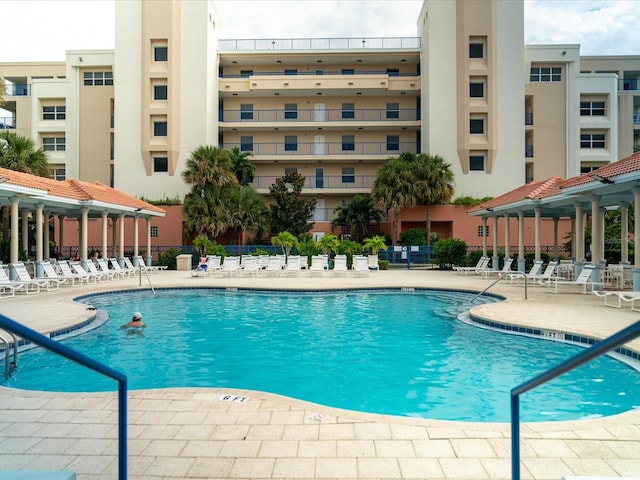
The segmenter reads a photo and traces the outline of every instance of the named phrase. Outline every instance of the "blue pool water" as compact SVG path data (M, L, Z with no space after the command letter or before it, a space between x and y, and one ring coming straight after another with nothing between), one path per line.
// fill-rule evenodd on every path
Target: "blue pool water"
M267 391L330 406L369 412L450 420L509 422L509 390L580 351L580 347L539 339L503 334L468 325L458 320L456 314L469 308L470 294L449 292L382 290L301 293L233 291L214 289L159 290L155 296L147 291L92 296L82 301L108 312L110 320L101 327L83 335L65 340L65 344L128 374L130 389L177 387L223 387ZM564 420L609 415L635 408L640 401L640 374L631 367L606 356L522 396L521 407L523 421ZM38 348L21 355L17 372L4 385L17 388L59 391L100 391L116 389L115 382ZM133 311L141 311L148 326L143 336L129 335L118 327L130 319Z

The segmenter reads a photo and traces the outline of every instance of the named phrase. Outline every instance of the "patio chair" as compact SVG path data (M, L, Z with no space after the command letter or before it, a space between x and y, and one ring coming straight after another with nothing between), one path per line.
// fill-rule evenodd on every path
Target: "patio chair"
M347 262L347 255L336 255L334 258L334 266L332 271L335 275L342 274L346 275L348 271Z
M240 266L240 257L234 256L226 256L222 264L221 271L223 276L226 275L233 276L237 274L239 270Z
M39 264L42 268L46 278L48 282L53 283L58 285L56 286L76 286L74 281L70 279L66 278L58 273L55 268L51 262L44 261Z
M379 269L379 258L377 254L372 254L367 257L368 261L368 268L371 270L378 271Z
M96 271L97 272L91 272L85 269L80 262L73 261L75 262L69 262L69 265L73 273L74 273L80 276L87 276L88 280L88 283L97 283L98 280L102 281L103 277L101 273Z
M324 274L325 268L325 258L321 255L313 255L311 258L311 264L308 269L309 272L313 274Z
M5 272L4 268L0 267L0 298L9 298L15 296L16 291L23 290L27 293L25 284L17 281L11 281ZM35 292L29 292L32 293L36 293L39 291L39 287Z
M369 272L368 261L366 257L359 255L353 255L353 263L352 268L357 275L362 276L368 276Z
M108 281L113 280L115 276L115 272L109 270L105 271L98 268L92 260L88 260L85 262L85 266L88 272L96 277L100 281Z
M118 278L122 279L127 275L122 271L118 271L114 269L110 269L107 260L102 258L96 260L99 271L104 272L102 273L110 274L113 279Z
M260 270L258 260L258 258L254 256L243 256L241 264L241 268L240 272L244 275L251 276L256 276Z
M602 283L589 281L595 268L595 265L584 265L582 270L574 281L565 280L557 278L553 278L546 283L547 288L553 292L551 293L559 293L559 289L562 287L574 287L574 290L583 294L587 294L587 286L592 288L597 285L602 285Z
M137 259L138 266L142 266L147 272L152 273L157 273L163 270L166 270L168 267L164 265L146 265L146 264L142 256L136 256L135 259Z
M264 271L266 275L270 275L279 276L284 272L281 259L279 256L269 256L266 269Z
M496 270L486 269L481 271L481 273L484 277L488 277L494 275L496 275L505 278L508 274L512 272L511 267L513 263L513 258L510 257L505 259L505 262L501 270Z
M550 261L542 274L535 275L530 278L530 285L534 286L539 285L543 286L545 285L554 278L558 276L556 274L556 270L558 263L557 261Z
M25 284L25 294L38 293L42 287L49 291L57 290L63 281L59 279L47 278L32 278L24 263L17 263L9 265L14 272L19 281Z
M301 257L298 255L290 255L287 259L285 267L285 273L288 275L296 275L300 273L301 269L301 261L300 263Z
M529 272L525 275L527 283L534 281L536 277L539 273L541 269L543 264L543 260L536 260L532 266ZM515 282L519 285L523 285L525 280L522 274L513 272L515 273L506 274L511 284Z
M118 261L115 257L111 257L109 261L111 265L111 269L118 273L116 274L122 275L123 278L133 276L137 271L137 270L134 266L134 269L125 268L121 267Z
M61 277L71 282L71 286L75 287L84 284L96 283L96 279L90 277L84 270L84 274L74 273L69 263L65 260L62 260L57 263L58 272Z
M636 291L601 291L593 290L592 293L599 297L604 297L604 305L615 308L622 308L622 302L630 302L631 310L636 311L640 311L635 306L636 301L640 300L640 292Z
M484 269L488 264L490 260L489 257L483 256L479 258L479 259L476 265L472 267L453 266L453 270L463 274L466 276L469 273L475 273L476 271Z

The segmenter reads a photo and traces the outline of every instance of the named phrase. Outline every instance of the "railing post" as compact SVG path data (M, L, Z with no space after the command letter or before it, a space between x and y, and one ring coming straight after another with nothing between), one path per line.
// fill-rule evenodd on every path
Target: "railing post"
M511 396L511 435L512 457L512 480L520 480L520 437L519 414L519 396L512 393Z

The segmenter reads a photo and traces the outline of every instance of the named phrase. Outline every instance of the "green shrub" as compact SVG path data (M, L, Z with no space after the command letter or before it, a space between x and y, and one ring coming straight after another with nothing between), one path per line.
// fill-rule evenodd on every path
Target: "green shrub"
M415 228L407 230L401 233L399 241L399 244L405 246L419 246L427 244L426 237L426 230L419 228Z
M438 263L441 268L451 269L455 265L460 265L464 260L466 255L467 247L466 243L464 241L457 239L449 238L447 239L441 239L435 242L433 249L433 254L434 258Z
M170 248L159 254L158 263L161 265L165 265L171 270L177 270L177 262L176 257L182 253L184 253L178 248Z
M379 260L378 262L379 270L388 270L389 268L390 262L387 260Z

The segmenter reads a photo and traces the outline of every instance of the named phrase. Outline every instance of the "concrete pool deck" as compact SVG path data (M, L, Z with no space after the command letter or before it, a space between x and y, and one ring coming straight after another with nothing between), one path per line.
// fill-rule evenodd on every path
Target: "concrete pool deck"
M133 480L186 479L310 479L507 479L511 478L510 424L455 422L377 415L336 409L263 392L228 389L181 388L129 392L128 436L129 478ZM80 479L117 479L117 393L67 394L16 390L0 387L0 470L74 470ZM636 477L640 475L640 409L596 420L521 424L522 479L560 479L565 476ZM552 294L539 287L531 287L524 301L524 288L501 281L489 291L507 297L503 302L474 306L474 315L498 322L603 338L635 322L640 314L630 310L605 307L601 298L573 293ZM482 290L495 280L477 276L427 270L392 270L371 273L368 277L346 276L246 277L218 277L192 278L189 272L164 272L150 276L153 287L214 286L284 289L317 289L371 287L427 287ZM94 313L71 300L76 296L99 291L150 287L145 277L5 299L0 304L1 313L41 332L57 330L85 320ZM220 400L222 394L250 397L244 404ZM627 345L640 353L640 339Z

